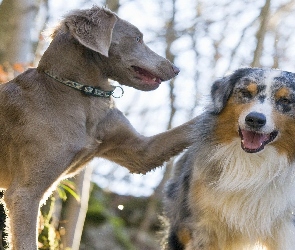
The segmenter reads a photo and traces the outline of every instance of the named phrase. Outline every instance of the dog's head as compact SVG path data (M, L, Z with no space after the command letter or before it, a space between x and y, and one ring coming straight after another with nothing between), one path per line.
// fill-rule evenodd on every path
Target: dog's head
M138 28L126 21L121 19L114 13L107 9L95 6L91 9L74 11L66 17L62 23L63 29L70 32L73 37L81 44L87 48L98 53L97 57L101 63L100 66L106 76L122 84L133 87L140 90L147 91L157 89L161 82L168 80L174 77L179 73L179 69L166 59L160 56L148 48L143 41L143 35Z
M271 69L249 68L244 68L236 71L232 74L216 81L213 85L211 91L213 102L213 108L212 113L216 115L216 134L219 141L223 143L230 143L235 137L240 137L241 141L241 146L244 151L250 153L256 153L262 151L270 144L276 147L279 152L286 152L291 157L295 157L295 74L289 72Z

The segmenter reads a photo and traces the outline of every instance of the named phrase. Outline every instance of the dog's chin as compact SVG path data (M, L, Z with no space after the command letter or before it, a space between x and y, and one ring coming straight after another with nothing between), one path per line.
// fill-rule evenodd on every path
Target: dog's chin
M156 83L150 84L143 83L139 88L136 88L143 91L151 91L156 89L161 85L159 84L154 84Z
M277 137L278 133L279 132L275 130L270 133L260 133L256 131L247 130L239 128L239 133L241 140L241 146L244 151L248 153L256 153L262 151L266 145L270 143Z
M148 81L140 79L135 79L136 84L132 85L134 86L131 86L139 90L144 91L151 91L157 89L160 85L160 83L151 81Z
M133 78L133 79L126 81L118 81L122 84L127 86L132 87L138 90L145 91L151 91L157 89L160 85L160 83L154 82L150 82L144 81L140 79L136 78Z

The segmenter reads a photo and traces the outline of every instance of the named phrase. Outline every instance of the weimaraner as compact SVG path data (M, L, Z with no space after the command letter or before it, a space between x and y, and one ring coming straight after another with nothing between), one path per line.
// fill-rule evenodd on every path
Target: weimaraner
M103 157L124 166L133 173L145 173L160 165L193 143L192 135L194 120L166 132L150 137L141 136L132 126L124 115L116 108L112 98L114 87L108 82L108 78L143 91L155 90L160 83L176 76L179 70L167 60L153 52L144 44L142 34L136 27L121 19L111 11L104 8L94 7L90 9L74 11L64 18L52 35L53 40L41 59L37 68L31 68L7 83L0 86L0 188L6 190L4 194L4 202L8 211L10 243L13 250L37 250L37 220L40 206L60 180L75 174L94 157Z

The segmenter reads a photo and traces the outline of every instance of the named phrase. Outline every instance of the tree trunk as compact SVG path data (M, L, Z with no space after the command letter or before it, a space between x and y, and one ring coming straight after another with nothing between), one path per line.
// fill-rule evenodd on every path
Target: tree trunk
M39 0L3 0L0 6L0 64L7 62L11 65L15 63L20 63L24 64L32 62L33 58L33 50L31 37L30 35L32 28L34 28L35 19L38 12Z
M17 63L28 64L32 62L33 56L33 50L32 41L30 35L32 27L34 27L35 18L38 12L40 1L36 0L3 0L0 5L0 67L2 63L3 64L13 65ZM5 246L4 238L2 241L2 236L4 227L5 215L4 208L0 201L0 249L3 249L3 242ZM13 78L14 74L7 74L7 77L5 77L5 81L10 80L10 78ZM0 199L3 193L0 191Z
M260 17L260 25L259 29L256 34L256 38L257 42L256 48L254 52L254 56L253 61L251 65L253 67L260 67L260 59L262 55L263 49L263 45L265 37L267 30L267 25L268 23L270 10L271 0L266 0L265 4L261 10Z
M64 220L66 223L64 227L66 232L63 238L63 249L67 249L68 246L72 250L79 250L80 242L87 210L88 208L88 203L90 191L91 178L92 174L92 166L89 166L85 169L75 177L74 181L76 185L76 191L80 197L80 201L77 201L74 197L70 196L67 201L67 205L64 208L64 212L65 216Z
M166 163L166 168L163 177L161 181L154 191L150 198L148 205L146 209L145 216L139 228L138 235L138 241L142 240L141 237L141 231L148 231L150 227L152 222L151 218L156 214L158 209L157 205L159 200L161 199L164 188L167 181L171 176L171 172L173 164L173 159ZM172 7L173 5L171 16L169 20L167 20L165 37L166 43L165 56L169 61L174 62L175 56L171 51L172 43L177 39L175 27L176 2L175 0L171 0ZM171 129L173 120L176 112L175 102L174 85L174 79L172 79L169 84L170 108L170 115L169 120L167 125L167 129Z
M80 242L83 230L84 223L88 206L89 197L90 193L90 187L92 172L92 167L88 166L87 168L77 175L75 179L73 180L77 188L77 191L80 197L80 202L77 202L75 198L71 196L68 197L67 205L64 209L64 213L66 218L63 219L67 221L65 227L65 231L66 233L63 238L63 248L69 247L73 250L79 250ZM120 6L119 0L106 0L105 5L113 11L117 12Z

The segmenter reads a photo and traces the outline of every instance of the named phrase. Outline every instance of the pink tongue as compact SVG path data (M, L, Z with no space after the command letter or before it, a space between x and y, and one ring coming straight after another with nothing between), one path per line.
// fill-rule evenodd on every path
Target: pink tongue
M146 82L154 82L161 83L161 80L160 79L155 77L151 78L150 76L142 75L141 74L141 79Z
M155 76L149 72L139 67L133 66L134 70L140 75L141 80L148 82L154 83L155 82L159 83L159 84L161 83L161 79Z
M241 130L243 137L243 144L244 148L251 149L256 149L260 148L265 141L269 140L269 134L261 134L250 131L245 130Z

